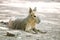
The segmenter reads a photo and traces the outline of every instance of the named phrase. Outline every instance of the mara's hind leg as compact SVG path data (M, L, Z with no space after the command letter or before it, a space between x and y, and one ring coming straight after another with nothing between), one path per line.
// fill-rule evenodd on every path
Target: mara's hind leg
M36 33L39 33L37 32L42 33L47 33L45 32L44 32L38 29L34 28L33 27L33 31Z

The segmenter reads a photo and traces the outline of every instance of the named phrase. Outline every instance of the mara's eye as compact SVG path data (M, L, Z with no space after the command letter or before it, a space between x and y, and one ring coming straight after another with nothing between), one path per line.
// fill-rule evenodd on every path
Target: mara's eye
M35 15L34 17L36 17Z
M31 16L36 17L35 15L31 15Z

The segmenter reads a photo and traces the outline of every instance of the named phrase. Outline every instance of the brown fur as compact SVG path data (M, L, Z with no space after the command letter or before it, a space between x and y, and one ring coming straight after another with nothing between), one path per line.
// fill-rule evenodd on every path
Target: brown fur
M8 26L10 27L8 28L16 29L20 29L25 31L29 31L28 32L31 30L32 30L37 33L37 28L36 30L35 25L40 23L40 22L39 18L35 15L36 9L36 7L33 11L30 7L29 11L29 15L24 19L19 19L13 20L15 21L10 20Z

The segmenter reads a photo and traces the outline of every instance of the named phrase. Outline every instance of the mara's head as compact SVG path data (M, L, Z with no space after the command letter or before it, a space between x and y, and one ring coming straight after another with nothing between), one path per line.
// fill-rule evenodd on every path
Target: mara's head
M36 16L36 7L32 10L33 9L29 8L29 17L33 19L37 24L40 23L40 20L38 16ZM31 19L31 21L32 21L32 20Z

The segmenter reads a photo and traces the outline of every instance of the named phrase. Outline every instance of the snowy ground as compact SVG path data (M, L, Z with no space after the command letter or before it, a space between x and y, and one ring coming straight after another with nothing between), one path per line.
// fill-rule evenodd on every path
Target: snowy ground
M38 28L43 31L47 31L47 33L45 34L40 34L42 33L35 34L27 33L23 31L19 30L8 30L10 29L6 28L6 25L0 24L0 40L60 40L60 3L53 2L49 3L44 2L40 2L36 3L38 2L34 2L30 3L32 2L28 2L14 3L8 3L10 2L6 3L8 2L0 4L0 21L3 20L3 21L7 21L11 18L18 17L25 17L28 13L28 11L29 7L33 7L31 8L37 7L37 14L40 18L41 19L41 23L37 25L37 29ZM16 36L14 37L3 36L5 35L7 31L10 31L16 34ZM18 35L17 36L17 34L18 34Z

